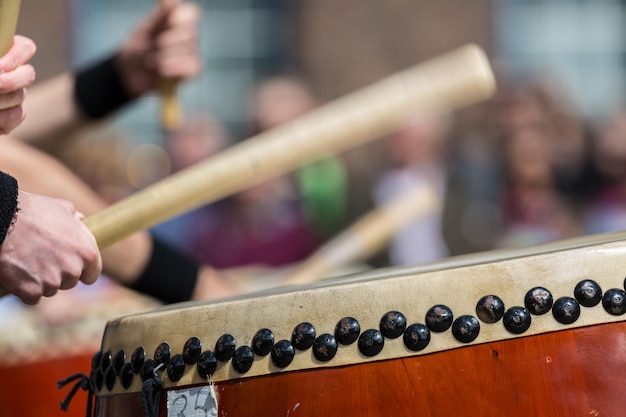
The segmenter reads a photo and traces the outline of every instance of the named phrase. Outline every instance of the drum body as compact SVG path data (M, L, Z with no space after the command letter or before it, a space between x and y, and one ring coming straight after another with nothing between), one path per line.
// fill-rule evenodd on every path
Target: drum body
M626 271L626 250L621 242L540 249L536 253L520 252L454 261L418 270L393 270L335 281L314 287L294 289L217 303L182 305L108 323L100 355L121 358L119 371L113 372L110 358L93 366L92 378L101 375L96 407L98 417L142 417L142 382L157 374L163 386L159 416L276 416L280 415L439 416L457 415L476 416L582 415L586 416L623 415L626 408L626 336L624 278ZM146 361L164 365L149 373L120 370L139 346L146 354ZM209 379L202 372L207 363L189 357L190 341L202 342L202 350L218 357ZM317 329L310 346L302 346L304 323ZM181 355L187 363L175 369Z
M90 349L79 352L73 352L63 356L38 358L27 363L16 363L4 365L0 365L0 415L8 417L36 417L40 416L57 417L84 417L87 400L85 396L77 395L67 412L61 411L60 404L67 392L57 389L57 382L65 378L76 370L88 368L93 354L93 345Z
M2 324L0 331L0 417L36 417L44 415L48 417L84 417L88 401L86 396L78 394L72 397L69 408L65 411L60 407L78 381L73 379L59 387L58 383L78 372L86 372L90 367L94 351L98 350L103 327L110 320L121 315L153 308L158 305L154 301L101 279L97 285L92 287L78 287L70 291L64 291L53 297L41 301L36 308L24 307L18 299L3 299Z
M334 368L323 368L214 383L222 416L334 415L355 416L439 416L462 415L469 417L484 417L548 415L611 416L623 415L626 405L626 398L623 394L626 387L625 323L615 323L572 330L568 330L531 337L484 344L426 355ZM98 416L143 417L140 393L133 393L98 398ZM168 417L166 395L162 397L160 417Z

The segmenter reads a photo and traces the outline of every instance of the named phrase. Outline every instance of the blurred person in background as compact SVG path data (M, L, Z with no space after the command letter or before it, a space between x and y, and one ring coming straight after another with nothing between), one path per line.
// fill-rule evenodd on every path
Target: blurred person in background
M514 80L501 73L497 95L489 102L460 113L451 135L449 166L450 172L444 217L444 233L453 255L486 250L506 246L521 246L574 236L580 233L580 217L598 179L588 157L591 141L589 129L554 81L538 79Z
M572 106L567 98L567 94L557 87L558 83L548 79L533 79L517 86L517 90L513 92L507 107L502 110L504 134L513 133L521 129L534 128L541 134L548 147L550 169L554 177L554 183L560 193L573 204L586 201L593 186L594 176L589 157L591 141L590 131L577 109Z
M566 202L555 186L555 180L550 163L551 151L544 137L536 129L528 128L514 133L511 137L506 139L504 160L506 169L507 187L502 198L503 231L498 247L519 247L548 242L574 236L579 234L575 218L569 210Z
M325 239L336 233L345 225L346 219L347 201L346 192L347 182L345 165L340 157L328 156L305 165L297 169L292 177L299 196L304 216L320 239ZM279 75L265 79L259 84L252 98L252 114L256 133L266 131L295 119L316 108L319 104L313 93L304 81L296 76L284 75Z
M585 211L584 222L584 232L590 234L612 232L626 230L626 110L618 107L598 130L591 152L591 159L597 175L593 194Z
M502 153L501 157L503 174L506 181L501 200L502 220L502 234L496 246L503 247L527 246L580 235L579 205L584 201L586 191L583 186L586 146L586 139L580 120L558 99L554 92L541 83L532 82L522 84L511 90L508 98L502 102L497 115Z
M450 255L460 255L493 249L501 228L499 199L503 184L499 159L500 153L494 125L494 113L499 106L498 100L494 99L488 102L459 111L455 114L449 130L446 162L447 170L446 194L443 202L442 215L442 230Z
M214 229L195 234L193 244L201 261L219 267L228 267L246 265L282 266L303 260L317 247L322 239L326 237L342 223L345 208L344 177L341 163L336 158L326 158L301 169L294 175L285 175L265 181L239 193L220 203ZM302 80L287 76L278 76L261 81L251 96L251 111L256 134L288 122L312 110L318 104Z
M174 173L201 162L227 147L232 142L224 125L210 114L193 114L188 116L178 129L166 135L165 147L170 159L172 172ZM152 228L152 234L199 261L203 260L202 254L210 248L203 248L200 236L205 236L211 233L216 224L216 215L221 209L223 202L217 202L199 208L166 221Z
M388 166L379 175L373 186L373 192L376 205L381 206L390 202L417 186L425 186L435 191L440 201L445 198L447 178L446 153L449 124L448 116L416 116L406 121L384 140L387 151ZM440 210L417 218L401 230L394 234L389 246L389 258L391 265L414 265L439 260L448 256L448 250L442 234L442 214Z

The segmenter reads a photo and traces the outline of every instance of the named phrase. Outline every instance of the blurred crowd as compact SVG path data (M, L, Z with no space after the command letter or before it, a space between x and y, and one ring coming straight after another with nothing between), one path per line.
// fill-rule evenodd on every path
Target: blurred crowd
M623 109L618 108L601 119L588 120L580 114L568 99L566 94L552 83L533 80L521 83L501 83L497 97L476 111L482 112L478 120L469 120L459 125L451 140L448 169L450 176L450 201L450 213L457 213L458 238L467 246L454 249L460 252L505 247L519 247L577 236L623 230L625 226L624 185L624 171L625 166Z
M359 218L352 213L364 213L385 205L417 185L425 185L433 189L440 200L439 211L419 215L409 224L394 232L386 248L377 254L364 254L362 261L374 267L421 264L451 256L500 248L525 246L582 235L623 230L626 226L626 140L626 112L619 108L602 119L587 120L555 85L538 79L519 82L500 80L496 97L488 102L450 114L425 116L417 114L372 146L370 172L364 175L350 166L350 158L345 155L332 156L300 168L295 172L259 184L228 198L168 221L154 228L153 233L202 262L220 268L247 265L286 266L305 260L321 245L340 233ZM250 95L251 136L295 119L321 104L303 79L282 75L262 80ZM225 125L212 114L191 114L180 129L167 135L162 145L168 155L172 172L185 169L246 138L233 138ZM116 152L126 147L112 146L110 140L104 140L114 158L106 159L99 150L100 165L83 154L75 155L81 144L73 147L66 161L111 201L134 191L123 172L124 164ZM352 187L369 196L368 201L351 201ZM105 167L101 166L114 159L119 163ZM91 144L86 149L99 149Z

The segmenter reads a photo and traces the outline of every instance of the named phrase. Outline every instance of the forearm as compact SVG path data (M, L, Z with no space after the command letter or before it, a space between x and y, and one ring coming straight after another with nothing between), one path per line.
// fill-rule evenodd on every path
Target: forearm
M25 119L20 126L13 130L12 136L39 146L44 146L54 142L56 138L61 138L69 136L78 129L89 123L88 119L82 115L75 102L73 95L74 76L68 72L34 85L28 90L27 97L23 105L26 115Z
M105 274L118 282L166 302L177 302L192 299L209 299L233 295L238 292L221 273L207 266L201 266L184 255L157 243L153 246L153 240L147 232L139 232L103 250L102 257ZM88 216L102 210L106 204L98 195L63 165L48 155L14 139L3 136L1 145L0 160L0 169L9 172L19 180L20 188L37 193L71 201L79 211Z
M73 73L68 72L54 77L36 85L29 90L28 97L25 101L23 107L27 116L25 121L13 132L13 136L43 148L47 148L56 145L58 141L71 136L79 130L92 123L103 119L119 110L133 99L122 80L117 55L113 55L91 64Z
M31 192L71 201L79 211L88 216L100 210L106 206L105 202L89 187L62 164L53 158L29 146L9 137L3 137L0 146L2 150L0 154L0 169L10 173L18 180L21 189ZM141 274L149 256L151 248L151 239L147 233L142 232L134 235L102 251L105 273L123 284L128 284L132 282Z

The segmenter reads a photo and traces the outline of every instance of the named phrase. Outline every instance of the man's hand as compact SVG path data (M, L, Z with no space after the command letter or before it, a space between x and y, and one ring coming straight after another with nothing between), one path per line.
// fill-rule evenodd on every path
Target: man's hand
M0 57L0 134L4 134L8 133L16 127L24 120L25 114L22 106L25 96L25 88L31 85L35 79L35 71L33 67L27 63L34 55L36 51L36 47L33 41L23 36L15 35L12 47L4 56Z
M80 281L90 285L96 281L102 269L102 262L95 238L82 221L82 216L70 202L20 191L18 196L19 208L16 218L0 248L0 285L27 304L35 304L42 296L47 297L54 295L57 291L72 288Z
M185 80L198 74L203 66L198 50L198 26L201 16L201 9L194 3L180 3L176 0L159 2L153 11L141 21L130 36L122 46L116 62L124 84L130 96L136 97L156 89L160 78L179 80Z

